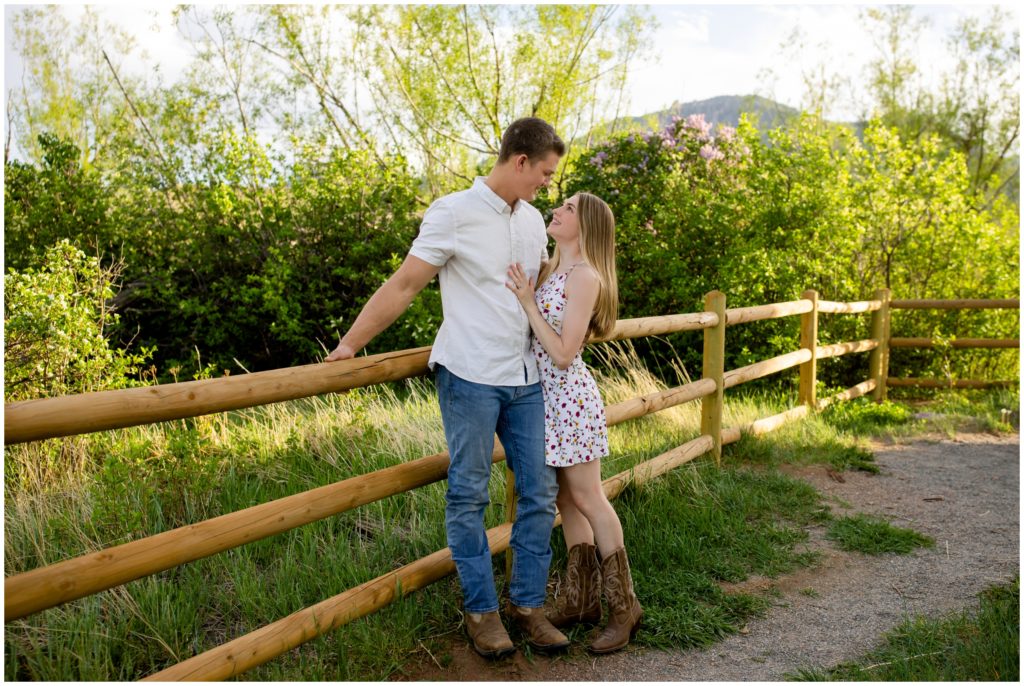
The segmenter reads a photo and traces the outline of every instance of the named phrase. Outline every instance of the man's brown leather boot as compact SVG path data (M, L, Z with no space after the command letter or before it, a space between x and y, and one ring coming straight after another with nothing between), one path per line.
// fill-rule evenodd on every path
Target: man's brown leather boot
M534 649L544 653L557 651L567 648L570 642L567 637L554 627L546 617L543 608L521 608L510 604L508 614L525 636L528 642Z
M565 578L559 589L559 599L555 609L548 614L549 621L556 627L560 628L578 623L593 624L599 623L602 615L601 600L601 568L597 558L597 547L591 544L581 543L570 547Z
M514 653L516 648L509 638L497 611L486 613L466 613L466 627L468 635L475 651L483 657L496 659Z

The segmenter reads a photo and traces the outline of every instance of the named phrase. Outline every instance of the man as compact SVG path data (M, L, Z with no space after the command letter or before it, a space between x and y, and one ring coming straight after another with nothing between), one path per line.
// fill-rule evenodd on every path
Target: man
M467 630L476 652L486 657L500 657L516 651L499 617L491 559L484 524L495 432L499 436L518 491L517 511L510 542L514 552L509 613L534 648L547 652L567 647L569 640L546 619L543 609L551 553L550 538L555 512L556 476L544 461L544 405L536 362L530 352L528 320L515 295L505 286L507 268L516 261L535 276L546 257L547 238L541 213L529 204L540 189L547 187L565 148L550 124L536 118L523 118L510 125L502 137L498 161L486 178L478 177L471 188L438 199L425 212L420 231L402 265L370 299L327 361L348 359L396 319L433 277L439 274L444 319L434 343L429 362L434 371L450 460L446 501L446 532L463 591Z

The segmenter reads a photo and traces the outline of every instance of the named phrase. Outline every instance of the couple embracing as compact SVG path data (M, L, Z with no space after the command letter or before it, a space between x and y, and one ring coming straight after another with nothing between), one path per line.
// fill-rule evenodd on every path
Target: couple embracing
M506 614L535 649L554 652L570 644L559 628L578 622L600 623L602 586L608 602L609 622L589 646L595 654L624 648L640 626L642 611L633 590L620 522L602 489L599 458L608 455L607 425L598 388L579 354L587 338L608 334L617 319L617 284L614 257L614 218L608 205L593 195L579 192L556 209L546 232L540 212L529 204L549 183L566 148L551 126L541 119L527 118L513 122L503 134L498 160L487 177L478 177L469 189L440 198L425 212L419 234L401 266L373 295L327 361L348 359L397 318L435 275L439 275L444 318L430 355L450 458L446 498L446 533L462 587L467 631L477 653L498 658L516 651L501 620L484 520L496 432L514 476L518 501L511 537L513 566ZM570 558L559 605L548 614L544 609L556 501ZM547 257L547 233L557 242L552 258Z

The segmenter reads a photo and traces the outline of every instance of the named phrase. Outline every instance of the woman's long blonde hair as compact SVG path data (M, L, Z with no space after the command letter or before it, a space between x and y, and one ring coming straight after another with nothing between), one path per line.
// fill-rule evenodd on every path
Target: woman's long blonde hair
M577 194L577 216L580 229L580 247L583 258L597 273L600 279L600 289L587 332L587 340L603 337L611 333L617 320L618 302L617 277L615 262L615 219L610 207L601 199L591 193L581 192ZM559 267L560 259L559 251L556 244L553 255L542 267L536 283L540 284Z

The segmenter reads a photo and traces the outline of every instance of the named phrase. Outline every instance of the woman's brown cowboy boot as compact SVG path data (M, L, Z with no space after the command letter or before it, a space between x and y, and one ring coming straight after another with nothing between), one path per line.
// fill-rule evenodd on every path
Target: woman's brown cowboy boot
M635 595L625 548L621 547L602 561L601 568L605 595L608 601L610 618L607 626L591 644L590 649L593 653L608 653L624 648L635 635L641 624L643 612Z
M602 614L601 603L601 568L597 558L597 547L587 543L581 543L570 547L565 578L560 587L560 597L555 609L548 616L549 621L555 626L560 628L577 623L595 624L599 622Z

